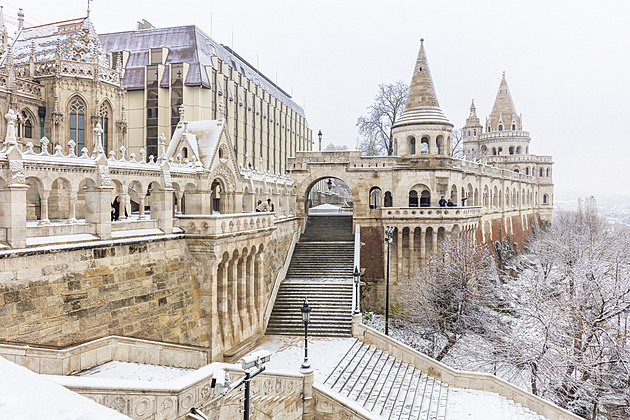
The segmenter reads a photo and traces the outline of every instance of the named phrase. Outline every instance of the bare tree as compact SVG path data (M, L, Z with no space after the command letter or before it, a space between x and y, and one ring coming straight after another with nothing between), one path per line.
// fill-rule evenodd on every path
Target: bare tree
M552 400L559 405L587 418L596 419L630 418L630 354L627 321L630 314L630 234L625 226L608 224L598 217L594 201L588 201L578 212L557 214L551 228L534 240L522 261L522 275L512 286L516 315L512 333L503 350L506 360L528 372L532 392Z
M464 159L463 138L463 129L453 129L451 137L451 157L458 159Z
M393 153L393 138L391 129L402 113L406 102L409 91L409 86L401 81L393 83L379 85L379 90L374 100L374 103L367 108L368 112L366 116L359 117L357 121L357 125L360 135L363 139L360 144L360 149L364 155L386 155L391 156Z
M404 283L401 302L405 319L416 328L422 329L427 337L438 344L433 353L436 360L442 360L455 345L467 334L492 334L502 330L500 313L497 309L502 300L496 295L500 287L495 262L487 247L464 238L446 239L438 247L438 252L431 256L418 277L409 279Z
M348 146L346 145L336 145L332 143L329 143L324 149L324 151L346 151L348 150Z

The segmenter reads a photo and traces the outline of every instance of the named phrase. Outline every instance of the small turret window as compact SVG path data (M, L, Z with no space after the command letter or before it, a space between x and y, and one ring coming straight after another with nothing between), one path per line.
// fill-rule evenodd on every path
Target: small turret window
M473 131L475 136L477 135L477 133L476 129Z
M512 124L512 130L516 130L515 125L516 124Z
M498 131L503 131L503 125L500 124L498 127Z

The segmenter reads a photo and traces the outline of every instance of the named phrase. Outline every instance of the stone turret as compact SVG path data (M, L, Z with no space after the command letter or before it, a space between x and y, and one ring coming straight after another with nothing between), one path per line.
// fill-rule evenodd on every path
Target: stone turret
M440 108L430 70L422 38L421 44L411 82L405 109L399 119L392 128L392 133L394 137L394 154L400 156L425 154L450 156L451 135L453 126L444 114Z
M466 121L466 124L463 128L463 144L465 157L470 160L476 160L480 157L480 153L478 145L479 136L483 133L483 127L481 124L476 112L476 109L473 98L469 116Z
M0 55L4 54L7 50L9 40L8 39L8 31L6 27L4 17L3 10L3 6L0 6Z
M503 72L502 78L492 111L486 122L487 132L495 131L522 130L521 117L517 114L506 79L505 72Z

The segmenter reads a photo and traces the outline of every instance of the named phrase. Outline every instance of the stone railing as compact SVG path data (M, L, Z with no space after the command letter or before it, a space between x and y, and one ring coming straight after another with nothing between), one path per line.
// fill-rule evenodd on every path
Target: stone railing
M222 235L234 235L264 229L269 229L274 227L275 213L263 212L258 212L254 213L221 214L215 215L177 215L178 225L186 234L193 235L213 236Z
M524 155L499 155L497 156L489 156L485 157L488 159L492 158L502 162L513 162L536 163L552 163L552 156Z
M561 408L556 405L518 387L493 375L484 373L461 371L450 367L427 356L361 323L360 318L356 317L353 321L353 335L360 340L377 348L409 364L430 376L434 377L447 384L454 387L477 390L495 393L512 400L550 420L580 420L581 418Z
M210 359L207 349L117 336L109 336L71 347L61 348L0 344L0 355L10 361L25 367L36 373L54 375L66 375L88 369L107 362L114 361L152 364L175 367L196 369L206 365Z
M479 140L482 141L499 138L504 139L502 138L509 139L529 139L530 135L529 131L514 131L508 130L510 131L493 132L481 134L479 137Z
M57 74L65 76L69 76L92 79L96 78L101 81L117 85L120 84L120 73L116 70L105 67L97 64L80 62L65 60L52 60L48 61L40 62L35 63L34 73L30 75L30 65L26 64L15 66L16 72L20 77L42 77L53 76Z
M236 365L221 363L212 363L168 382L139 380L103 379L89 377L67 376L46 376L51 380L134 419L183 419L193 406L208 414L212 418L238 418L242 405L242 393L238 389L223 397L215 397L211 385L212 378L219 369L228 372L233 384L244 372ZM275 418L292 419L302 419L303 391L303 376L299 374L289 374L269 372L263 372L254 379L251 386L252 398L252 411L266 414Z
M376 210L380 210L382 219L406 219L410 218L419 219L447 219L451 220L479 218L483 209L479 206L469 207L384 207Z
M383 418L367 410L354 401L340 394L321 384L313 383L313 389L314 411L317 419L324 420L350 419L355 420L363 419L368 420L379 420Z

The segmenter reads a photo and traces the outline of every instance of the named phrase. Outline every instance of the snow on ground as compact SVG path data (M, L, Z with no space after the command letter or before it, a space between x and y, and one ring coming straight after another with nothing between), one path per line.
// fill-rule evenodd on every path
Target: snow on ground
M194 369L179 368L163 366L115 361L111 361L78 373L77 376L87 376L95 378L154 381L169 381L180 377L190 372L194 371Z
M128 419L127 417L63 387L27 369L0 357L0 419L57 420L105 420Z
M498 394L481 391L456 388L449 388L447 415L447 420L503 420L504 418L500 396Z
M309 337L308 342L308 355L311 366L314 370L314 377L317 382L324 383L325 379L334 369L350 349L355 340L354 338L313 337ZM254 351L262 349L269 350L272 354L270 362L265 365L268 370L295 373L299 372L302 363L304 359L304 337L276 336L266 336L264 342L257 347Z

